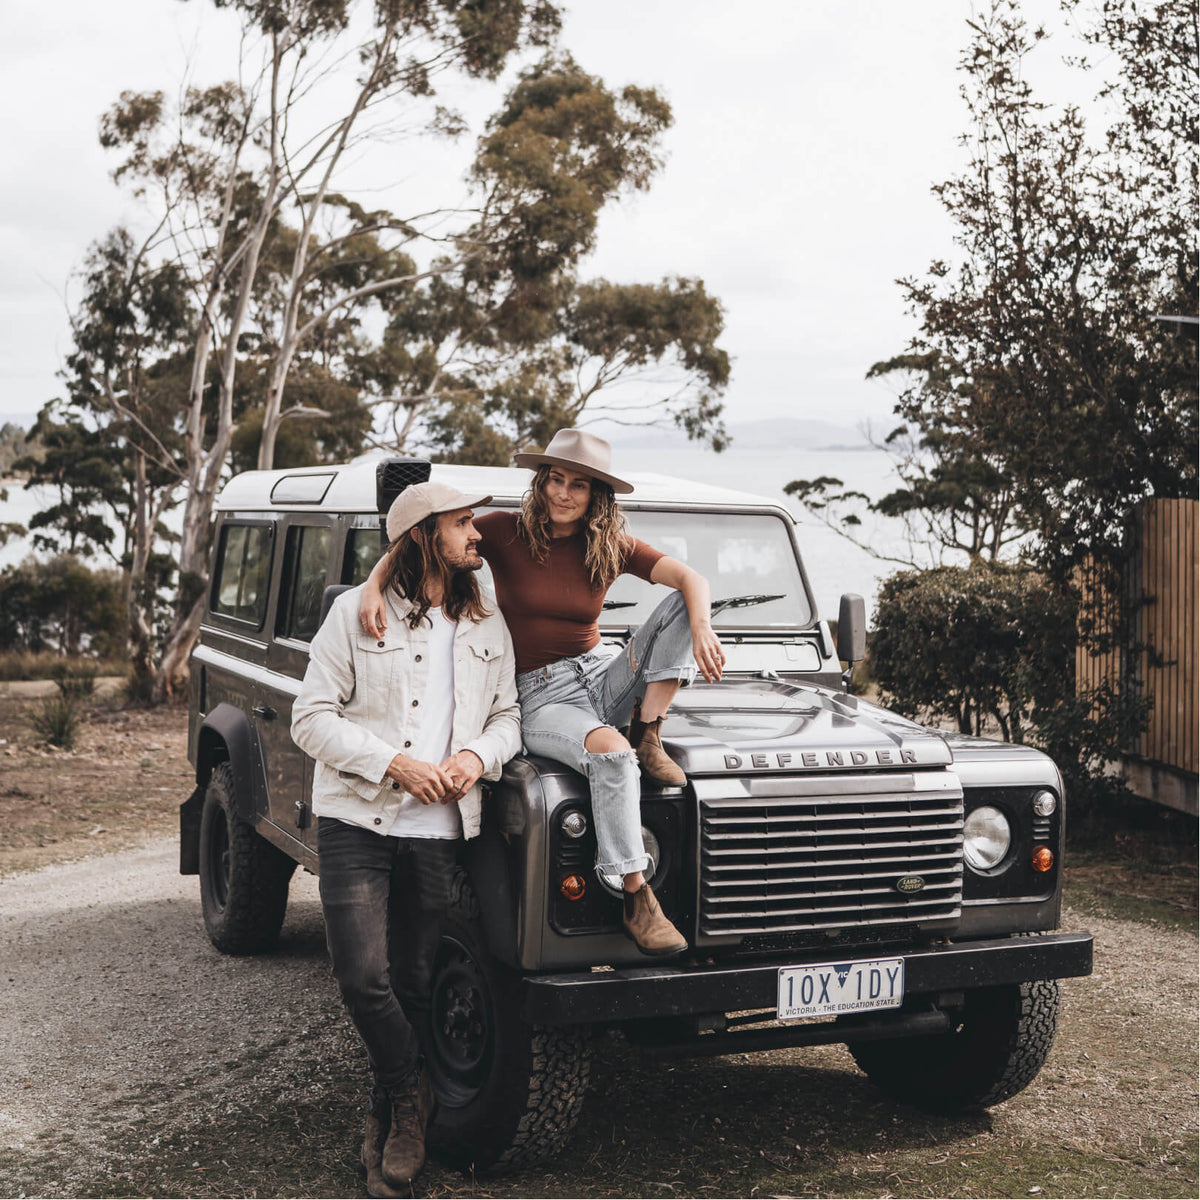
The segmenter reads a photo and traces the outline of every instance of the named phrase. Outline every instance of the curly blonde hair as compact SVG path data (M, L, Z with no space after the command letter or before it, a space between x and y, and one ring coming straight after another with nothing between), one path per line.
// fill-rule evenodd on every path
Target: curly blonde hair
M631 543L624 515L616 501L614 490L607 484L591 476L591 494L588 508L583 519L586 542L585 565L593 590L606 591L621 573ZM543 492L551 470L549 465L543 464L538 467L529 489L523 497L518 528L528 544L536 562L545 563L549 549L551 520Z

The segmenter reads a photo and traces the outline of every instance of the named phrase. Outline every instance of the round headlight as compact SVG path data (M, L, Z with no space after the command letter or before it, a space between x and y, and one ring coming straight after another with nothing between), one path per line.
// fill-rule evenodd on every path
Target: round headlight
M645 852L650 860L644 872L647 880L652 879L657 869L661 856L661 848L655 835L647 827L642 826L641 831ZM602 884L611 892L620 896L622 890L622 876L618 874L601 873L599 877Z
M569 838L576 839L582 837L587 830L588 826L586 818L583 813L577 810L570 810L561 817L560 827L563 833Z
M1053 814L1057 805L1057 800L1054 794L1045 790L1036 793L1033 798L1032 805L1034 812L1040 816L1047 817Z
M1003 861L1009 850L1012 836L1008 820L998 808L983 805L969 813L964 821L964 856L968 865L977 870L990 870Z

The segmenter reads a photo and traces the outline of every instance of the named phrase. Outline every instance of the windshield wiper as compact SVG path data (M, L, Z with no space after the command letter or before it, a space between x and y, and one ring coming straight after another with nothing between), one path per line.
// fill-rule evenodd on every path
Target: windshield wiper
M757 605L785 598L785 594L748 594L717 600L712 603L711 610L714 614L728 608L739 608Z
M716 613L728 608L742 608L770 602L786 598L784 594L748 594L714 601L711 607L711 612ZM605 600L602 606L603 610L609 610L636 607L637 601Z

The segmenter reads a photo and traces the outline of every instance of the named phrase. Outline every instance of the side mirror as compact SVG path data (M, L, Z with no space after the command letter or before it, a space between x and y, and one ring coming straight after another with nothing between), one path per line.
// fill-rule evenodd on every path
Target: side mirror
M839 610L837 641L838 658L852 665L865 657L866 635L865 605L862 597L856 594L848 593L841 596Z

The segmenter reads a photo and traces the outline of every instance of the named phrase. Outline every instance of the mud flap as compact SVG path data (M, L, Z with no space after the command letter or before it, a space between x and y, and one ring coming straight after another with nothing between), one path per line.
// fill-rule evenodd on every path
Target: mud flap
M180 875L199 875L199 846L201 817L205 793L205 789L198 785L190 796L180 807Z

